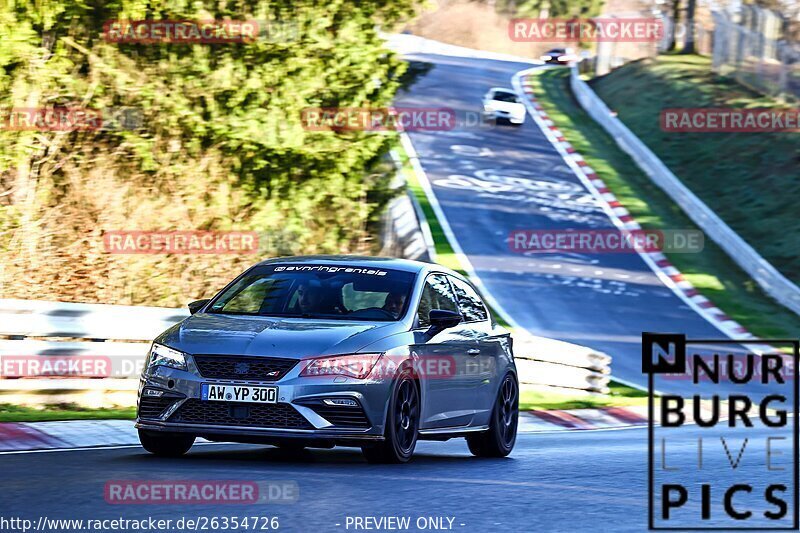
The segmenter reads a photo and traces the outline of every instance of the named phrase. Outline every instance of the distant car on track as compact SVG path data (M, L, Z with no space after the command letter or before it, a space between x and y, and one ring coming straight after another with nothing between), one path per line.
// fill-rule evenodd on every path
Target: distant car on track
M489 118L497 120L506 120L515 125L520 125L524 123L526 115L526 110L524 105L516 93L512 89L508 89L495 87L490 89L485 95L483 99L483 112L484 118Z
M556 64L565 65L578 60L578 56L569 48L557 48L549 50L539 58L546 63L551 64Z
M136 425L143 448L159 456L180 456L189 450L197 437L220 441L269 444L292 450L340 445L361 447L369 462L406 462L411 458L418 439L437 440L465 437L473 455L497 458L509 454L516 440L519 390L510 334L493 320L477 291L463 276L437 265L396 259L335 256L270 259L248 269L213 298L188 304L192 315L159 335L152 345L141 379Z

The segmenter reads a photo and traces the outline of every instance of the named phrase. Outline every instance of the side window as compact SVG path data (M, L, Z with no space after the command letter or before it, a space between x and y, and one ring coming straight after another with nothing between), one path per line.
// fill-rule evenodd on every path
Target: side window
M454 287L458 300L458 305L461 312L467 322L488 320L488 313L481 299L473 288L467 283L455 277L450 277Z
M445 275L431 275L426 280L422 294L418 311L418 318L420 327L426 327L430 325L429 318L430 311L434 309L443 309L458 312L457 304L447 279Z

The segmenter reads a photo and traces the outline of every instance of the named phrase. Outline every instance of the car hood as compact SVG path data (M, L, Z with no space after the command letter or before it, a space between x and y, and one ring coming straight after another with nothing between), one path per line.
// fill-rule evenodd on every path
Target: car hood
M282 319L262 317L204 314L193 315L161 334L155 341L190 354L259 355L300 359L314 356L353 353L365 346L404 328L399 322L359 322L340 320Z

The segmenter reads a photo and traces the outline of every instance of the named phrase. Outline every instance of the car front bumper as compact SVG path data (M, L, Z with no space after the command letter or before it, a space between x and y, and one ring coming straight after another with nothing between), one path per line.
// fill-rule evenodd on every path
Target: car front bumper
M142 430L175 433L185 433L215 441L222 441L267 444L299 440L320 443L324 448L328 445L357 445L385 440L384 435L344 430L308 430L274 429L259 427L243 427L156 422L137 418L135 427Z
M383 440L384 420L391 388L391 380L361 380L339 376L298 377L300 364L276 382L262 382L213 379L201 377L191 366L188 371L159 366L153 373L144 375L140 381L136 427L143 430L187 433L213 440L269 443L288 440L318 441L323 444L335 444L360 443ZM250 404L203 401L201 395L202 383L224 385L265 386L278 386L277 404ZM366 421L358 427L342 423L342 417L331 416L319 405L322 399L346 398L357 401ZM273 408L291 414L291 419L299 422L292 427L273 427L269 422L250 423L252 406L257 406L261 413ZM165 409L155 416L152 410L143 416L142 408L144 388L163 391ZM194 414L212 408L216 416L199 416L187 423L182 415L184 406L193 407ZM237 419L232 418L234 412L247 414Z
M525 112L511 112L499 110L485 110L484 115L495 119L506 120L516 124L520 124L524 122L525 118Z

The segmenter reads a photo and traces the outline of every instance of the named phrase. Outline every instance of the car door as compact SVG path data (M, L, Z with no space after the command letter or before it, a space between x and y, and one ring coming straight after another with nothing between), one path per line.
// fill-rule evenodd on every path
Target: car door
M454 327L431 333L428 315L432 309L442 309L458 312L458 305L452 288L445 274L429 274L425 281L418 308L414 332L415 343L412 349L418 358L417 365L420 382L425 400L422 407L422 429L427 429L464 426L470 424L475 413L474 388L468 373L468 364L478 350L476 341L471 332L471 328L465 326L463 322Z
M456 295L459 309L464 319L464 333L475 340L477 349L468 352L470 357L466 367L468 387L473 391L470 395L474 403L473 408L476 412L474 423L479 424L488 423L490 413L493 407L500 380L505 369L504 346L507 335L497 335L486 306L472 285L456 276L448 276Z

